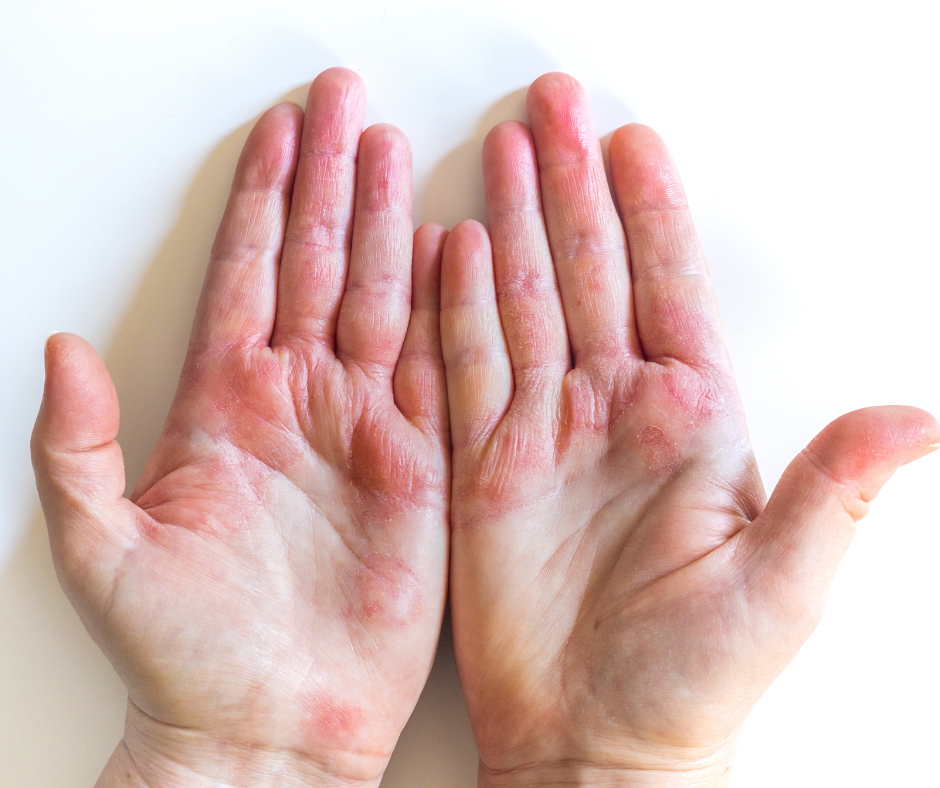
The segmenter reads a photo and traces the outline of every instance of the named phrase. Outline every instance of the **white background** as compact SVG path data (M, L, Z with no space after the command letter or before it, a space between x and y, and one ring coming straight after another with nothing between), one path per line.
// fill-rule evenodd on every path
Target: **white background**
M57 329L81 333L103 352L123 402L121 439L131 486L154 443L173 392L207 255L241 143L256 115L284 97L303 102L306 86L321 69L338 64L358 70L369 88L369 122L392 122L407 132L415 152L416 222L483 218L480 146L484 133L499 120L524 117L524 87L545 70L565 70L582 80L592 99L601 135L632 119L652 125L665 137L678 161L709 260L759 462L769 490L787 463L820 428L843 411L871 404L909 403L940 413L937 349L940 55L929 2L798 2L490 2L210 2L0 1L0 377L0 788L90 787L122 733L124 690L71 612L54 579L28 460L28 434L41 396L43 339ZM940 521L936 507L940 455L899 472L864 522L837 579L825 622L755 710L747 726L734 779L735 787L936 785L936 742L940 739L937 618ZM430 683L392 761L384 786L473 788L476 758L446 636Z

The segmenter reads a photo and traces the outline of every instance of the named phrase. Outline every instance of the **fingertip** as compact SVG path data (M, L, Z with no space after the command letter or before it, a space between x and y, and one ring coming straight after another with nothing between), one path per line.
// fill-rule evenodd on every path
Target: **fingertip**
M482 156L487 211L490 216L519 208L533 210L539 207L537 170L538 166L532 134L528 126L517 121L506 121L491 129L484 141Z
M365 91L365 86L361 77L353 70L340 66L335 66L324 70L311 82L311 91L315 88L332 91L345 91L351 94Z
M343 67L332 67L320 73L312 82L308 94L306 112L323 107L339 110L339 116L345 119L355 113L364 112L365 102L365 85L358 73Z
M444 249L445 255L449 252L453 254L461 253L466 254L471 254L490 251L490 244L489 235L483 224L473 219L468 219L460 222L449 232L445 242Z
M404 132L392 124L384 123L376 123L366 128L362 133L360 145L366 142L379 154L401 156L407 154L410 159L411 152L410 142Z
M240 155L233 183L233 191L250 190L270 190L283 188L286 181L292 177L296 162L303 125L303 112L296 104L282 103L271 108L261 115L251 130Z
M358 172L358 188L356 196L356 210L386 211L390 209L410 212L412 195L412 157L410 143L402 131L389 124L374 124L363 131L359 143L357 168Z
M611 142L617 140L617 147L634 148L645 145L665 147L662 139L656 131L647 125L637 122L632 122L619 127L611 133Z
M445 228L438 224L423 224L414 233L412 273L413 277L412 297L414 309L423 309L438 310L440 305L440 270L444 243L448 234Z
M274 105L264 112L259 120L267 118L271 121L286 122L294 122L298 120L302 120L304 113L303 108L293 101L284 101Z
M882 406L859 409L843 415L833 421L808 445L806 451L818 460L835 479L845 484L856 484L864 494L873 496L899 466L912 462L932 452L935 446L940 445L940 423L928 412L912 406Z
M54 451L86 451L114 440L118 432L119 419L117 395L104 363L89 342L74 334L61 332L48 336L45 346L45 380L43 396L33 435L33 450L44 448Z
M483 143L483 156L484 162L492 158L496 154L516 147L521 143L527 143L532 146L532 136L529 126L519 121L513 120L506 120L496 125L487 133Z
M64 343L68 343L72 338L81 339L81 338L69 332L53 331L47 335L44 345L44 351L47 366L52 354L56 353L57 349Z
M428 249L442 249L448 232L444 226L438 223L428 222L419 226L415 232L415 248Z
M474 291L479 283L481 270L488 269L488 280L492 282L492 254L489 236L484 226L476 220L464 220L454 227L448 234L444 242L442 253L441 280L441 307L451 307L463 303L467 292Z
M599 155L599 142L589 101L586 92L578 81L566 74L552 73L542 76L533 83L527 94L528 117L538 151L538 161L541 169L557 165L578 164L592 160Z
M474 302L485 292L486 298L495 300L490 239L485 227L477 220L464 220L456 225L447 235L443 243L441 269L441 309L448 309Z
M632 123L618 129L612 136L609 151L610 166L618 203L624 216L628 217L640 212L668 209L687 209L687 203L678 170L663 140L653 129L638 123Z
M577 79L564 72L549 72L540 76L530 84L526 97L527 109L531 118L535 114L551 113L580 100L584 93L583 87Z
M305 125L310 138L304 146L321 153L345 154L351 148L355 149L355 144L361 134L365 113L366 95L364 83L357 73L345 68L335 67L322 72L313 81L308 92L305 116Z

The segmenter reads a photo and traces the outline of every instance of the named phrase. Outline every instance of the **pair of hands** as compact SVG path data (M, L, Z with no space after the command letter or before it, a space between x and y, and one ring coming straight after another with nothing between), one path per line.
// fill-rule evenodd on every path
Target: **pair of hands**
M100 357L76 335L56 334L48 341L46 390L33 438L34 463L57 569L67 595L129 688L126 732L98 786L376 786L427 677L449 588L458 667L481 759L480 785L725 785L746 713L816 626L834 570L870 500L897 467L926 453L940 441L938 422L921 410L897 407L859 410L833 422L793 461L766 506L701 252L676 170L659 137L641 125L623 126L610 141L611 194L588 104L580 85L562 74L543 75L528 91L529 126L503 122L488 135L483 152L488 225L422 226L412 236L410 151L402 132L382 124L363 131L364 85L350 70L330 69L313 81L305 113L290 104L263 114L246 143L212 255L180 386L156 450L129 501L124 493L116 394Z

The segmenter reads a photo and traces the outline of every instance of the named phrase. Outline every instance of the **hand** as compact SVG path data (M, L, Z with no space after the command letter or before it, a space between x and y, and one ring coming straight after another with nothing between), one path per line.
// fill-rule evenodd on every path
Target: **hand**
M481 757L481 785L726 785L741 723L818 622L832 575L871 499L897 467L926 453L940 438L940 427L930 415L912 408L872 408L845 415L826 428L791 464L766 507L703 259L676 169L660 139L648 128L632 124L615 132L608 150L616 201L612 199L586 97L574 79L554 73L537 79L528 92L529 127L510 121L491 130L483 149L489 233L472 221L453 229L443 251L441 324L453 439L451 604L457 663Z
M33 440L34 462L59 578L90 631L130 690L126 734L99 785L376 785L426 679L438 639L446 588L448 465L446 394L438 333L439 257L445 231L428 225L412 241L410 149L401 131L376 125L361 133L365 99L363 85L354 73L334 68L320 75L310 89L306 116L296 105L275 106L258 121L246 143L212 255L180 386L159 443L130 500L125 499L116 394L102 362L88 344L73 335L57 334L48 341L46 389Z

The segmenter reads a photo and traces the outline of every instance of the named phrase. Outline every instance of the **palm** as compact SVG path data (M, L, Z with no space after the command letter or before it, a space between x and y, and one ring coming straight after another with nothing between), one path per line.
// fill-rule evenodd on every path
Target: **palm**
M149 643L145 654L132 654L126 677L131 687L159 685L158 701L134 697L146 712L165 722L191 727L238 723L257 725L288 710L311 737L352 732L322 729L370 720L396 724L426 675L438 610L423 610L419 587L439 583L444 520L445 472L442 443L425 436L398 412L388 387L347 371L339 362L312 359L299 352L261 348L244 353L240 349L213 361L206 371L188 375L152 462L132 498L143 511L148 539L128 557L115 592L111 626ZM430 615L428 625L402 643L401 630ZM353 731L372 740L395 741L386 731ZM148 632L138 632L141 607L147 609ZM434 544L433 560L423 567L421 557ZM389 686L377 686L376 676L392 676ZM259 686L281 690L259 697ZM212 688L204 704L192 702L207 691ZM425 658L413 659L416 645Z
M299 759L307 780L329 774L345 782L377 783L430 670L443 612L447 553L448 454L445 383L438 334L438 270L443 228L423 227L412 244L410 150L401 132L377 125L360 134L365 101L359 77L341 69L325 72L312 85L305 119L297 107L280 106L264 114L246 143L209 267L183 375L161 439L129 502L120 496L124 474L116 442L117 403L101 361L78 338L53 337L47 396L35 444L40 483L52 478L52 492L44 495L59 575L87 625L123 677L130 693L126 746L134 762L160 762L234 783L245 780L243 760L270 777ZM101 484L88 485L88 468L100 466ZM69 497L82 501L77 510L59 507Z
M572 727L588 736L609 734L612 721L626 733L701 745L731 732L711 725L705 737L688 714L689 692L705 694L716 679L701 667L714 643L716 615L734 615L730 573L723 588L719 555L709 555L760 513L764 498L731 381L706 382L698 371L683 364L662 365L625 359L612 370L567 373L555 392L546 392L559 416L553 420L532 422L512 409L476 453L472 448L455 455L455 512L473 510L480 499L498 499L511 510L500 525L486 523L495 544L483 559L500 567L473 571L501 575L486 603L475 607L462 624L468 640L463 653L471 703L488 719L507 721L504 729L486 730L502 751L517 736L552 730L562 739ZM511 505L510 496L489 485L495 469L526 497ZM667 686L655 678L686 674L686 686ZM604 393L587 409L580 393ZM714 719L699 697L696 707L703 721ZM690 612L696 602L711 606L708 616ZM664 633L682 631L682 648ZM458 535L475 524L461 524L458 514L454 521ZM727 610L712 604L716 595L727 598ZM721 670L734 670L734 663L724 662ZM523 444L525 453L506 451ZM697 630L686 623L701 622Z

